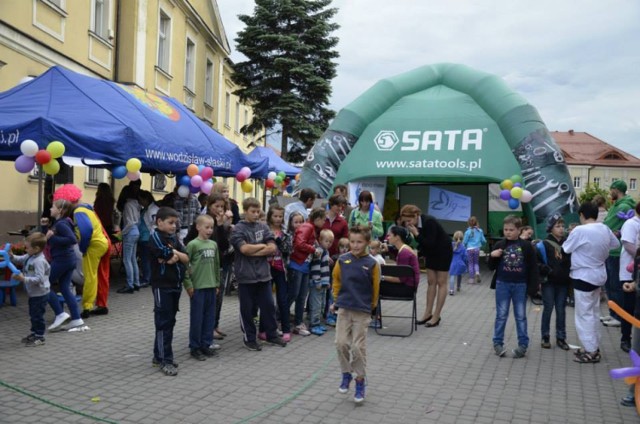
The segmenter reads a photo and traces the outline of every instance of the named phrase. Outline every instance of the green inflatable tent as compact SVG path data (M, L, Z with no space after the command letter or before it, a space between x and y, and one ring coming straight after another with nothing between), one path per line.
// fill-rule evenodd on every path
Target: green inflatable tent
M537 236L543 236L545 227L544 221L553 214L562 213L569 223L576 220L577 200L562 153L534 107L496 76L461 65L444 63L426 66L380 81L343 109L307 156L297 190L310 187L326 198L334 185L376 177L386 177L392 185L421 182L440 184L482 184L497 183L515 174L522 175L536 194L530 203L522 206L530 222L535 224Z

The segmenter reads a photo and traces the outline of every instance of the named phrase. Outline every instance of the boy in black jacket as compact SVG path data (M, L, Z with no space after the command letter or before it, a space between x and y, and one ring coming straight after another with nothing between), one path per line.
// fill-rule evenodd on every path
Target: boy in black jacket
M550 325L551 315L555 306L556 320L556 343L562 350L570 350L566 340L566 332L565 315L566 301L570 279L569 275L571 263L570 254L563 252L561 247L566 239L564 221L561 215L555 214L548 219L547 224L548 237L537 244L540 274L542 278L542 288L543 310L541 325L542 348L551 349L550 336Z
M156 214L156 222L157 228L150 238L149 245L151 259L153 264L152 269L151 282L154 299L154 316L156 332L155 336L153 366L160 366L160 370L167 376L174 376L178 374L177 366L174 362L172 347L173 331L175 325L184 276L189 259L183 246L178 239L176 234L177 224L179 217L178 212L169 207L160 207Z
M495 354L501 358L506 352L504 345L504 333L508 316L510 302L513 303L514 314L518 339L518 347L512 351L515 358L521 358L525 356L529 342L527 331L526 304L527 294L532 295L537 292L538 280L538 273L536 255L531 242L519 239L521 219L513 215L508 215L503 222L503 231L505 239L496 243L495 248L490 254L489 268L495 271L491 285L496 291L496 315L493 342Z

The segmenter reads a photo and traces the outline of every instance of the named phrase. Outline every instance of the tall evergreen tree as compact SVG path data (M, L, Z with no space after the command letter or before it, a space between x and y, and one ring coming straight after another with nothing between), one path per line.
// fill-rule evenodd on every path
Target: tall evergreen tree
M257 0L253 15L240 15L239 19L247 26L236 37L237 50L246 56L248 60L234 65L233 82L241 87L235 92L241 100L251 105L254 112L253 120L240 130L246 134L254 134L266 127L268 131L280 127L282 136L281 149L283 158L292 161L302 160L304 154L322 134L335 113L327 107L331 91L330 81L336 76L336 64L333 60L339 56L334 49L339 39L330 35L339 25L329 22L338 9L328 7L332 0Z

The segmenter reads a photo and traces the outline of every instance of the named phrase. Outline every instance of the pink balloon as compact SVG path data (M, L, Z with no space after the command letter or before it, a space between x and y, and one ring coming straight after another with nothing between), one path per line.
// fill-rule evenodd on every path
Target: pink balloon
M35 163L35 159L36 158L24 155L20 155L16 160L14 165L16 170L21 173L28 173L32 171L34 167Z
M201 186L203 182L203 178L199 175L194 175L196 176L191 177L191 185L194 187L199 187Z
M241 183L247 179L248 177L240 170L236 175L236 180Z
M134 181L139 180L141 176L140 171L135 171L137 172L128 172L127 174L127 178L132 181Z
M245 166L246 167L241 168L240 172L242 172L248 179L251 175L251 170L250 168Z
M200 187L201 191L206 194L209 195L212 189L213 183L210 181L204 181Z
M207 166L208 167L204 167L200 173L200 175L204 181L209 180L214 174L214 172L212 168Z

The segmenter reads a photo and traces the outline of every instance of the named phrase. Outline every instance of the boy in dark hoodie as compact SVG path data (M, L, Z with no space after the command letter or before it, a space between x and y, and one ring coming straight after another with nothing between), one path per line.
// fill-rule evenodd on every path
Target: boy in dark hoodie
M547 220L547 227L548 237L537 244L540 274L543 282L542 287L543 311L541 324L542 348L551 349L550 336L550 327L551 315L555 306L556 320L556 340L557 346L564 350L570 350L566 340L566 301L570 279L569 275L571 263L570 255L562 251L562 245L566 239L565 234L564 220L560 214L555 214Z
M177 365L173 360L172 341L183 281L189 259L184 247L178 239L176 233L179 216L177 211L169 207L160 207L156 214L156 222L157 228L152 235L149 242L149 249L152 263L156 266L152 266L151 284L154 297L154 316L156 333L155 337L153 365L158 366L163 373L168 376L176 376L178 372Z

